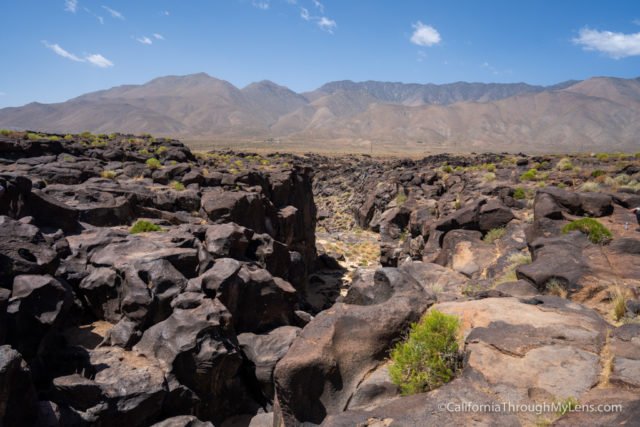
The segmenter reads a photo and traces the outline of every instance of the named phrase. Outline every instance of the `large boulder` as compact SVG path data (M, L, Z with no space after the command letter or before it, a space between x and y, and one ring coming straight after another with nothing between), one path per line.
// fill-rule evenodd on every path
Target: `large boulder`
M194 413L202 418L218 421L233 413L241 403L230 389L237 379L237 374L242 362L238 345L233 331L231 313L216 299L210 299L199 293L183 293L173 302L174 310L170 317L146 330L134 350L146 356L160 361L168 375L174 376L180 385L192 391L198 397Z
M0 425L7 426L27 426L34 425L36 420L37 414L36 410L37 400L36 392L33 385L30 371L28 366L19 353L8 345L4 345L0 347Z
M536 239L530 246L533 262L528 264L517 267L516 272L518 279L524 279L535 285L542 292L553 278L568 290L575 290L580 287L582 278L589 272L589 266L583 255L583 250L589 244L587 239L582 233L571 233L560 237L542 238Z
M54 274L59 263L58 254L47 242L44 236L37 227L17 221L5 216L0 216L0 287L11 289L14 276L22 274Z
M279 326L289 325L293 322L297 299L296 290L287 282L277 277L273 277L267 270L250 265L243 265L239 262L230 258L217 259L212 268L197 278L191 281L191 286L204 292L212 298L218 298L227 308L233 316L233 325L238 332L264 332Z
M258 335L251 333L242 333L238 335L238 341L243 352L246 357L251 363L251 369L260 386L261 393L267 400L272 401L274 397L274 390L273 375L275 367L278 361L284 357L295 339L297 338L300 333L301 329L293 326L283 326L273 330L266 334L262 335Z
M98 424L104 426L145 426L156 420L161 413L164 400L168 393L167 384L163 370L158 361L153 358L144 357L117 347L106 347L90 350L84 371L92 374L90 379L78 374L72 374L55 378L53 384L58 402L68 408L65 421L71 424L78 419L87 424Z
M28 359L43 351L47 344L42 341L46 338L50 338L50 332L55 332L64 320L64 317L71 306L73 297L71 288L65 283L59 281L48 275L19 275L14 280L12 294L7 311L10 320L9 341Z
M369 372L384 362L391 345L401 337L411 323L417 321L425 310L434 300L424 292L421 286L406 274L392 268L377 270L375 279L379 292L359 292L360 297L349 299L359 304L336 303L333 307L318 314L305 328L284 357L276 366L275 374L276 400L275 425L294 425L305 422L320 423L327 415L342 412L362 381Z

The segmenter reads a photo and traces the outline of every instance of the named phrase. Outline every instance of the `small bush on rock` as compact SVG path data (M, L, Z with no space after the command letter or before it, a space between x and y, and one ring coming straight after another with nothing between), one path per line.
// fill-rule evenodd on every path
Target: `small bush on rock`
M537 169L533 168L531 169L530 169L526 172L522 174L521 173L520 180L523 181L532 181L537 179L537 175L538 173Z
M149 169L154 170L159 169L161 166L161 164L159 160L155 158L151 158L146 160L146 164Z
M526 193L524 189L525 188L519 187L514 190L513 198L517 200L521 200L526 198Z
M107 179L115 179L116 175L116 172L111 170L103 170L100 174L101 177Z
M389 369L391 379L400 389L403 395L408 395L428 391L438 387L452 380L460 364L460 358L457 337L459 329L459 321L456 317L432 310L418 323L412 325L407 341L398 344L391 352L391 359L392 363Z
M491 244L505 235L506 231L504 227L499 227L501 228L495 228L488 231L486 235L483 238L483 242Z
M162 231L161 227L151 222L144 220L138 220L130 229L130 234L135 234L145 232L149 232Z
M557 163L556 168L561 171L565 171L572 170L574 167L570 159L568 158L563 158Z
M173 189L177 191L181 191L185 190L185 188L184 184L178 181L172 181L170 184L170 185Z
M577 230L587 235L591 242L597 244L604 244L611 240L613 236L610 230L593 218L584 218L570 222L562 228L562 233L565 234L575 230Z

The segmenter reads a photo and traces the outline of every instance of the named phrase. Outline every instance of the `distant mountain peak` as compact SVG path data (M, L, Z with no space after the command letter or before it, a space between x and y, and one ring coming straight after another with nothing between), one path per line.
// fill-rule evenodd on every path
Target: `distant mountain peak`
M579 142L584 149L611 151L637 148L635 136L640 132L640 80L598 77L582 81L571 80L550 86L531 85L526 83L486 83L460 82L437 84L345 80L330 82L311 92L299 94L270 80L254 82L240 89L228 82L202 72L188 75L159 77L141 85L125 85L87 94L62 103L52 104L31 103L26 106L0 109L0 127L72 133L88 130L101 133L119 131L133 133L149 133L193 139L223 138L229 140L265 139L274 137L294 140L391 141L395 144L421 144L425 146L447 147L453 143L452 150L473 145L477 150L542 147L548 150L571 151L571 144Z

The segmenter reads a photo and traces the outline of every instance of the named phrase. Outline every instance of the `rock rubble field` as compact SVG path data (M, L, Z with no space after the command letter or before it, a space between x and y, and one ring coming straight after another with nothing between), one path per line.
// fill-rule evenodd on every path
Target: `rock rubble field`
M434 155L412 160L350 155L336 156L244 153L227 151L193 152L179 141L143 135L65 135L3 131L0 137L0 426L264 427L269 426L591 426L636 425L640 419L640 229L633 208L640 207L640 155L608 153L537 156L518 154ZM410 395L403 394L390 374L392 349L406 340L410 326L434 311L457 318L460 363L451 382ZM535 405L559 403L600 408L592 411L458 410L462 405Z

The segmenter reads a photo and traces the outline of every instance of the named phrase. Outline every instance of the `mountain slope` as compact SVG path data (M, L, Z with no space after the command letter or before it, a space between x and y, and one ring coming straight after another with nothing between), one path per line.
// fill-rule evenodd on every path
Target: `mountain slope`
M0 127L22 128L47 131L72 132L90 131L103 132L122 131L136 133L147 132L190 139L259 140L273 137L301 141L378 141L390 144L417 144L451 150L482 149L571 151L576 150L639 150L636 136L640 130L640 80L599 77L579 82L571 81L547 87L518 84L451 83L446 85L340 81L329 83L312 92L300 94L269 81L254 83L239 89L228 82L203 74L161 77L142 85L127 85L88 94L57 104L33 104L0 110Z

